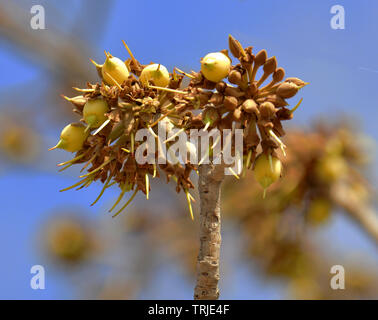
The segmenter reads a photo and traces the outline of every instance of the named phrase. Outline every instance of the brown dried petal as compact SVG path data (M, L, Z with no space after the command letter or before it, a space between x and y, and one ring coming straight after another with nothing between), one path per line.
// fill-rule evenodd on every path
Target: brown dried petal
M278 110L276 114L277 118L281 120L291 120L293 117L293 113L289 109L284 107L284 108Z
M204 77L203 84L203 88L207 89L212 90L215 88L216 84L215 82L210 81L205 78Z
M210 94L201 92L202 93L199 93L198 97L201 105L204 105L208 103L210 96L211 96L211 92L209 92Z
M260 139L257 133L255 120L254 122L251 120L249 124L244 133L246 145L248 149L252 147L258 146L260 142Z
M279 137L284 136L285 134L285 132L280 121L277 117L274 117L272 120L272 122L274 126L273 130L275 134Z

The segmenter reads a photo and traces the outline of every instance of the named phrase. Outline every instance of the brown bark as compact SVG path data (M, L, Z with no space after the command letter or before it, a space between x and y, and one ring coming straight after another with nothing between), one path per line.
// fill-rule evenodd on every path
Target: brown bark
M224 165L202 164L199 168L199 182L198 180L201 207L200 218L200 248L197 260L197 281L194 293L194 300L215 300L219 298L219 293L218 282L220 278L219 269L219 265L221 238L221 217L220 208L221 186L224 176Z

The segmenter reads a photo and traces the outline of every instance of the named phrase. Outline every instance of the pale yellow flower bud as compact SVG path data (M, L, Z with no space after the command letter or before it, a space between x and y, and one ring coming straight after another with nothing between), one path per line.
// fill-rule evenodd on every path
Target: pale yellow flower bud
M231 62L229 58L224 54L220 52L216 52L214 53L210 53L205 56L201 61L201 70L205 78L210 81L214 82L218 82L225 78L230 72Z
M139 79L143 85L147 86L148 85L148 81L153 81L154 85L161 87L165 87L168 86L170 79L169 73L165 66L158 64L152 64L147 66L143 69Z
M124 81L128 79L129 75L129 72L124 62L118 58L114 57L109 54L108 53L105 63L103 64L101 72L102 72L102 76L104 80L107 84L114 85L118 84L121 85ZM114 82L116 81L117 83Z
M282 164L280 160L276 157L267 155L263 153L256 158L255 162L254 171L254 175L257 182L266 190L271 184L275 182L280 178L282 169ZM271 159L268 158L271 157Z
M107 119L106 115L105 115L109 110L109 108L107 102L103 99L95 99L93 100L88 100L84 106L83 111L83 118L90 128L97 128L103 124Z
M66 126L62 131L60 136L60 140L57 145L49 150L53 150L57 148L65 150L69 152L76 152L82 149L84 143L88 135L85 130L85 126L79 123L73 123Z

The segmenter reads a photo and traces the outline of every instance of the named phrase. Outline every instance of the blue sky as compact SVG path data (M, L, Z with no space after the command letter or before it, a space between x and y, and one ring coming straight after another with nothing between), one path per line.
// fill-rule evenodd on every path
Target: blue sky
M254 51L266 48L269 55L277 56L279 65L285 68L287 76L297 76L311 84L300 92L304 100L295 117L295 123L306 126L319 114L337 118L345 113L354 116L363 126L365 132L377 140L378 136L377 122L378 44L378 2L366 0L358 1L302 1L296 0L278 1L226 0L208 1L114 1L110 11L110 18L102 30L96 30L97 20L102 16L92 17L85 9L79 12L81 1L15 1L30 10L31 5L53 3L59 8L61 27L68 34L74 27L75 36L90 39L93 44L93 58L100 62L103 58L104 49L119 57L128 58L121 42L123 38L141 62L159 61L171 70L175 65L185 70L198 70L200 66L199 59L207 53L226 48L228 34L232 34L245 45L254 45ZM58 193L58 190L74 181L73 173L57 175L51 170L9 166L0 172L0 189L2 204L1 217L0 248L3 255L0 270L3 279L0 284L0 298L23 298L38 299L73 298L70 287L55 274L47 278L47 290L40 292L31 290L29 284L31 265L40 263L41 258L35 242L37 230L55 208L69 204L77 207L88 213L89 218L97 218L103 213L99 210L88 206L100 190L100 186L91 186L87 192ZM5 43L0 35L0 88L5 95L9 86L13 87L34 79L41 80L34 84L37 92L45 85L46 71L38 68L12 47ZM378 261L376 250L368 238L340 214L322 233L322 237L356 250L369 253ZM279 298L281 291L254 278L246 285L245 277L251 277L243 265L236 267L234 298ZM333 30L330 26L330 7L336 4L343 5L346 13L345 30ZM178 285L177 297L191 298L191 284L185 283L178 274L176 281ZM58 157L68 158L63 152L45 160L43 167L53 168ZM73 17L79 13L83 25L73 26ZM171 274L162 270L162 279L169 281ZM156 291L152 290L146 292L144 297L153 298ZM47 9L46 14L46 28L52 22ZM45 146L55 139L51 132ZM29 21L19 21L20 25L29 26ZM85 1L94 6L99 0ZM349 236L341 238L336 236L342 232ZM113 196L109 195L103 202L111 200Z

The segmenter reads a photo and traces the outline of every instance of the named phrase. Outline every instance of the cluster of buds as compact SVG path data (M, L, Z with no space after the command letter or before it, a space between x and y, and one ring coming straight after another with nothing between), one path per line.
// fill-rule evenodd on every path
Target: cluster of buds
M110 211L114 210L126 193L133 191L132 196L115 214L121 213L140 190L149 198L150 179L165 174L168 182L172 177L177 184L176 191L184 190L192 217L191 201L195 200L188 191L194 186L190 178L191 172L197 170L197 164L187 161L183 163L166 163L157 165L153 163L138 164L134 150L144 142L136 141L135 136L139 129L148 129L157 141L159 145L166 143L168 147L181 132L190 133L190 129L230 129L233 134L237 128L243 130L243 153L240 157L245 170L253 168L257 180L265 190L280 177L282 166L276 151L279 147L285 155L285 146L279 138L285 134L280 121L292 119L294 110L299 106L301 100L292 110L288 109L286 99L293 97L306 83L297 78L284 78L285 74L284 69L278 68L275 57L268 58L265 49L254 55L251 47L245 48L230 35L229 40L229 48L233 56L240 62L234 66L227 50L206 55L201 61L201 71L187 73L175 67L171 74L162 64L142 65L134 56L124 41L123 42L131 58L124 62L105 51L106 61L101 65L91 60L96 67L102 83L88 84L86 89L73 88L81 94L73 98L63 97L74 105L74 111L81 116L81 122L67 125L61 133L61 140L53 149L58 148L77 153L72 160L59 164L63 170L75 164L85 163L83 169L91 166L79 182L64 190L87 187L94 181L99 180L104 184L100 194L93 204L97 202L106 189L116 183L121 189L120 195ZM163 125L169 130L179 129L177 133L165 141L160 141L156 133L157 124ZM186 143L188 152L195 152L192 144ZM182 83L185 76L191 80L186 87ZM260 67L263 71L261 78L256 79ZM215 141L210 147L209 154L219 141ZM271 75L272 79L267 85L262 85ZM260 155L257 147L261 146Z

